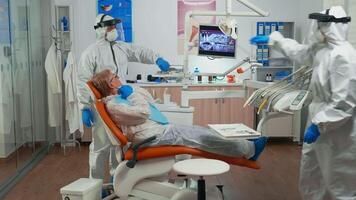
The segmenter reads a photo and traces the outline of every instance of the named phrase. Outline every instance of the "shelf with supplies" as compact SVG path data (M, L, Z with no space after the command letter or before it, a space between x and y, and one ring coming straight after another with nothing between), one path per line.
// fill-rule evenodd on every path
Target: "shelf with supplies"
M263 82L271 82L278 81L289 75L293 72L293 66L269 66L267 67L259 67L255 68L252 72L252 80Z
M294 62L281 53L273 50L266 44L264 45L258 45L254 47L253 52L255 52L257 62L262 63L264 67L255 68L252 74L252 80L264 82L271 82L280 80L292 73L294 69ZM295 34L295 22L270 21L263 22L259 21L253 26L253 30L255 30L256 35L261 36L266 36L270 35L273 31L279 31L284 37L293 39Z
M274 83L272 82L259 81L253 80L245 80L244 82L244 86L249 87L247 88L258 89L268 86L266 85L271 85Z
M58 30L59 33L70 33L70 31L64 31Z
M266 44L264 45L257 45L255 52L257 62L262 63L264 67L265 66L292 66L293 62L280 53L275 51L271 51L270 47ZM267 22L256 22L256 27L253 29L256 30L256 35L259 36L269 35L273 32L275 31L279 31L284 37L293 39L295 34L294 22L286 22L276 21L272 22L271 21Z
M71 5L63 5L65 4L58 5L54 4L53 6L54 16L52 20L51 33L51 37L53 40L56 50L58 72L58 76L63 80L59 83L62 91L65 91L55 97L56 99L56 104L58 104L58 110L54 110L58 113L58 118L59 122L57 127L54 128L59 132L59 138L61 146L63 149L64 154L66 154L66 146L78 146L79 151L81 147L80 144L77 140L80 134L80 125L78 125L79 129L73 131L73 120L66 119L69 109L74 109L71 107L67 107L68 93L65 81L65 70L69 69L67 65L67 60L72 48L73 34L73 10ZM70 72L67 70L67 77ZM66 78L67 82L69 78Z

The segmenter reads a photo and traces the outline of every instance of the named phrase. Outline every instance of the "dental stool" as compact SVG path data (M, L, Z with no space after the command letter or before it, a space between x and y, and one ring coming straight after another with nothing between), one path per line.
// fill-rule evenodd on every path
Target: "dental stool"
M195 199L197 195L195 190L187 188L182 189L171 183L155 181L153 178L166 175L172 170L175 163L175 155L187 154L198 157L220 160L233 165L237 165L254 169L260 169L259 165L256 161L252 161L244 158L229 157L208 152L193 148L182 146L170 146L142 147L157 138L154 136L149 138L136 145L131 145L127 138L116 124L112 120L106 110L104 104L101 100L102 96L90 80L87 85L92 93L92 97L96 111L103 123L112 144L117 146L117 151L116 156L119 162L114 174L113 188L116 195L120 200L125 199L169 200L170 199L180 200L187 199Z
M182 174L190 176L197 176L199 177L198 184L198 188L197 199L200 200L206 200L206 189L204 177L207 176L214 176L219 175L225 173L229 171L230 167L227 163L219 160L211 159L188 159L190 160L186 160L180 161L178 162L173 165L173 170L180 174Z

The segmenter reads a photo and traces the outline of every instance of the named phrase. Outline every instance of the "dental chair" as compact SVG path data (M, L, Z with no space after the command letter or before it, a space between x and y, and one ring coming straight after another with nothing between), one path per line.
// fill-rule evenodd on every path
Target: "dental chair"
M168 174L172 169L172 167L175 162L175 155L188 154L193 156L221 160L233 165L237 165L253 169L260 169L259 163L243 158L238 158L225 156L211 153L197 149L183 146L170 146L142 147L142 146L156 139L155 136L147 139L139 144L131 145L127 138L116 124L112 120L107 112L104 104L101 100L102 96L90 80L87 85L91 92L95 109L103 123L107 133L113 145L116 145L117 149L116 156L119 164L114 173L113 182L114 193L121 199L136 199L159 200L164 200L173 199L177 200L190 199L196 199L196 191L188 188L183 189L171 183L157 181L153 179L156 177L161 177Z

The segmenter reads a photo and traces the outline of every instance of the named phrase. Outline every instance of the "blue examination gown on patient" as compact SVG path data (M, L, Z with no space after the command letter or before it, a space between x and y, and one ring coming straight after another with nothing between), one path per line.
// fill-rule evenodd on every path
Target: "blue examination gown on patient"
M165 115L161 112L159 110L154 104L150 103L149 102L150 114L149 119L162 125L166 125L170 123L169 122ZM127 100L120 97L122 96L118 95L116 98L117 103L121 103L125 104L130 105L130 102Z

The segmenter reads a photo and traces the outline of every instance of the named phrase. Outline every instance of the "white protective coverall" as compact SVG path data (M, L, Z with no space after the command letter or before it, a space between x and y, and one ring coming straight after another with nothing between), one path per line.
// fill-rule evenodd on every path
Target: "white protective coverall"
M134 145L150 137L155 136L158 138L151 143L145 144L148 146L176 145L191 147L226 156L251 158L255 153L254 143L245 139L227 139L205 127L184 125L172 124L163 125L155 121L150 118L151 113L150 104L154 104L152 96L144 89L138 87L134 87L134 91L127 99L130 104L125 104L117 101L117 95L111 96L105 98L106 108L114 122L119 125L123 132Z
M80 115L77 96L77 76L76 72L77 66L76 60L72 52L69 52L68 54L66 67L65 68L63 72L63 80L65 84L65 101L66 115L66 119L68 122L69 130L71 134L75 133L78 129L81 132L83 132L82 123L80 117Z
M45 61L45 69L47 76L47 80L48 88L47 86L48 108L48 122L49 126L53 127L57 127L61 125L60 112L61 111L59 102L61 102L61 97L62 93L60 67L58 61L58 55L56 51L56 47L54 43L50 46ZM56 138L57 142L59 139L59 135L57 135Z
M302 45L293 40L285 38L279 33L275 32L270 35L270 43L273 44L272 48L281 50L285 55L301 64L311 65L313 68L313 73L310 85L310 89L313 95L313 99L309 107L308 124L313 123L317 125L320 131L320 136L315 143L309 144L304 143L300 174L300 191L303 199L312 200L347 200L356 199L356 114L355 110L356 100L356 51L347 40L348 25L343 23L336 23L332 22L324 23L319 22L319 30L315 21L312 25L312 34L307 38L308 44ZM330 8L329 13L337 18L346 17L346 14L342 7L339 6ZM320 35L325 38L322 42Z
M80 109L91 106L90 92L85 84L94 76L93 75L105 69L110 69L114 74L117 70L120 78L121 82L125 83L125 75L127 74L128 66L128 62L138 62L146 64L155 64L156 61L160 56L152 50L123 42L116 42L113 46L113 50L117 66L115 63L111 48L110 42L106 38L106 27L96 29L97 36L97 41L91 45L82 53L77 72L78 78L77 89L80 107ZM95 112L93 112L94 116L94 125L92 131L92 142L90 145L89 161L90 169L90 178L104 178L104 172L105 162L109 156L111 144L101 121L97 117ZM113 156L114 148L111 148L110 165L111 170L115 169L117 164L114 154ZM97 16L96 24L101 21L102 15ZM111 16L104 17L104 21L113 19Z

